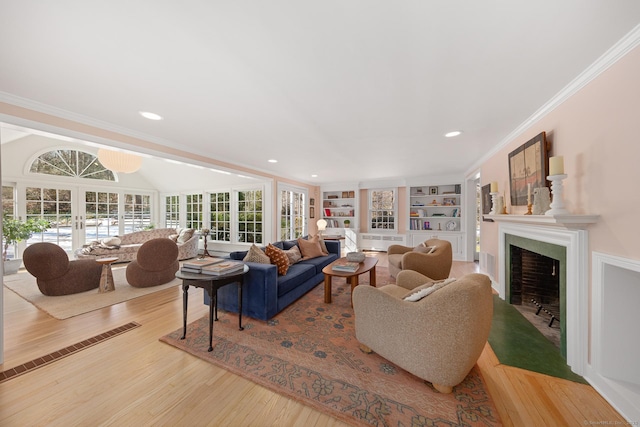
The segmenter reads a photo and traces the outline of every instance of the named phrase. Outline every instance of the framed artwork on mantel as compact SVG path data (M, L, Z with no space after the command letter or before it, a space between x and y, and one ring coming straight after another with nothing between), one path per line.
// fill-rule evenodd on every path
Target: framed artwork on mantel
M548 186L549 184L546 178L548 175L548 149L545 132L542 132L513 151L509 155L510 194L511 198L511 205L516 206L527 206L528 188L530 184L532 195L535 188Z
M493 219L489 219L484 217L484 215L489 215L492 207L492 201L490 191L491 184L486 184L481 188L482 206L483 221L489 222L493 222Z

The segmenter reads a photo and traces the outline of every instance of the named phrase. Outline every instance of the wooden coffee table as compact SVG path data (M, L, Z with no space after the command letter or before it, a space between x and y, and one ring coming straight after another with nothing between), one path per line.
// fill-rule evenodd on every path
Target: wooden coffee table
M337 271L332 269L333 265L338 262L343 262L344 258L335 261L323 268L322 272L324 273L325 277L324 279L325 295L324 299L325 303L331 303L332 277L345 277L350 284L352 293L358 283L358 276L369 271L370 282L370 286L376 287L376 266L379 259L371 257L366 257L364 261L360 263L360 267L354 272Z

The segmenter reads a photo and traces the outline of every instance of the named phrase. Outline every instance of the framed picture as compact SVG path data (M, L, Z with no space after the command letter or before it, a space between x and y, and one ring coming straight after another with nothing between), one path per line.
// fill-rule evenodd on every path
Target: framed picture
M310 218L315 218L315 209L312 205L312 207L310 207Z
M451 206L456 205L456 198L443 198L443 200L442 205L447 206Z
M492 205L492 201L490 191L491 184L487 184L481 188L481 201L482 207L483 221L489 222L493 222L493 219L488 219L483 216L490 214Z
M310 206L314 206L315 204L315 200L314 198L310 198L309 200L309 204Z
M430 187L429 188L429 194L432 195L438 195L438 187L436 186L432 186Z
M527 206L527 200L528 184L531 185L532 193L535 188L548 186L549 184L546 178L548 175L548 149L545 132L542 132L509 154L509 165L510 187L511 205L518 206Z

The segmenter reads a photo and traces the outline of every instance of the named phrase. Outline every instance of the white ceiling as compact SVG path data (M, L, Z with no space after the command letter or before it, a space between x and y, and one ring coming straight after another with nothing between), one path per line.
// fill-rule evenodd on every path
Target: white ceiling
M2 0L0 12L0 93L0 100L11 100L89 123L96 123L161 144L308 183L357 181L465 172L640 23L640 3L636 0L451 1L406 0L274 1L190 1L170 2L113 0L109 2ZM152 111L165 117L158 123L139 117L139 110ZM459 138L447 139L442 134L457 129L465 131ZM271 157L280 160L275 164L266 163Z

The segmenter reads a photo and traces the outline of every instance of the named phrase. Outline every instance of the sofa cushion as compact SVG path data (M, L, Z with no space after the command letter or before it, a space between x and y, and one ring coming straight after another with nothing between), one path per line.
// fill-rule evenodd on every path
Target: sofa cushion
M271 262L270 258L258 247L254 243L246 253L246 255L242 258L231 256L231 259L241 259L246 262L251 262L265 264L270 264ZM236 253L231 254L235 255Z
M302 259L302 256L300 251L297 245L295 245L292 247L284 251L287 256L289 259L290 266L298 262Z
M338 256L333 253L326 256L317 257L310 259L305 260L305 259L301 260L298 264L306 264L313 265L315 269L316 274L322 274L322 269L338 258Z
M280 275L286 275L290 265L289 260L285 252L281 249L269 243L265 250L265 254L270 258L271 263L277 266L279 276Z
M167 237L176 243L179 236L179 234L172 234Z
M111 237L107 237L102 239L100 243L104 246L109 247L119 246L121 244L121 240L119 237L113 236Z
M287 241L282 241L283 248L284 250L288 250L298 245L297 240L285 240Z
M277 294L279 297L293 290L308 280L312 279L316 275L313 265L302 263L298 263L289 267L288 273L285 275L278 275L277 280L278 285Z
M310 259L326 255L323 252L317 236L313 238L308 240L301 238L298 239L298 245L304 260Z
M180 232L178 237L176 241L178 243L185 243L192 237L194 233L194 229L182 229Z
M323 255L328 255L329 252L326 246L325 242L323 238L320 234L316 235L309 235L309 240L317 239L320 244L321 249L323 253Z

